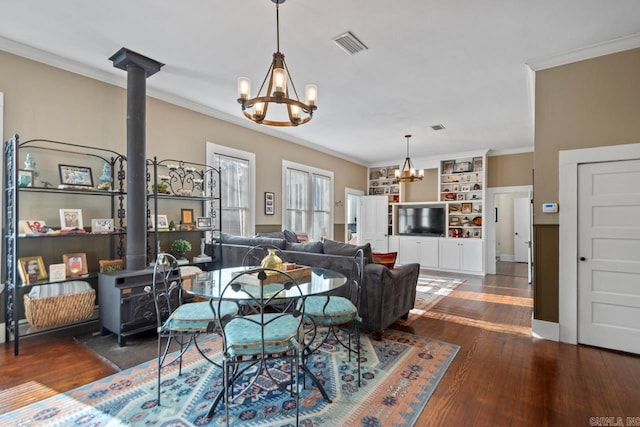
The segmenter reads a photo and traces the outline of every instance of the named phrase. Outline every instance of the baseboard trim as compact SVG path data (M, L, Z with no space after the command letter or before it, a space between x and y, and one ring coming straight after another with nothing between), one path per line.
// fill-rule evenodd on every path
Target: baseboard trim
M500 260L502 261L511 262L515 262L515 255L511 254L501 254L500 256Z
M532 317L532 337L555 341L560 341L560 332L559 323L550 322L541 320L533 319Z

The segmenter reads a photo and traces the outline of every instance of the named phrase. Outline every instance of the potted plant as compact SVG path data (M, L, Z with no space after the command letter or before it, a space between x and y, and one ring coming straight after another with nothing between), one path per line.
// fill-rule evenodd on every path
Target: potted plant
M178 259L185 259L185 253L192 250L192 245L187 240L181 239L176 239L171 245L170 250L173 255Z

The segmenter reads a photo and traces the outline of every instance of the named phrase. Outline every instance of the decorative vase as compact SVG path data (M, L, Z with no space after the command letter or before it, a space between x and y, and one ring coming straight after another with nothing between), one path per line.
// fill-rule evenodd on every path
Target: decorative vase
M261 267L263 268L276 269L280 269L282 266L282 259L275 254L275 249L268 249L268 253L261 262Z

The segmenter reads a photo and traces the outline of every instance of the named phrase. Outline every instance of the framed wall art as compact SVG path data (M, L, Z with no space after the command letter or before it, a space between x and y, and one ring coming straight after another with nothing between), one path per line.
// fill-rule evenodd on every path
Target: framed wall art
M32 256L30 257L22 257L18 259L19 271L20 276L24 284L30 284L47 279L48 278L45 266L41 256Z
M52 282L62 281L66 280L66 266L63 262L59 264L49 264L49 280Z
M275 213L275 193L273 192L265 192L264 200L265 206L265 215L274 215Z
M83 275L88 273L88 268L87 264L86 253L72 253L70 254L63 254L63 263L65 264L67 276L76 276Z
M168 230L169 228L169 222L166 214L158 214L157 217L157 226L158 230Z
M467 214L472 213L472 203L462 203L461 211L463 214Z
M66 185L90 187L93 187L93 179L92 177L91 168L87 167L58 164L61 184Z
M60 215L61 228L64 230L83 229L83 224L82 213L81 209L59 209Z
M184 224L193 224L194 222L194 210L192 209L181 209L181 223ZM160 228L159 224L157 228Z

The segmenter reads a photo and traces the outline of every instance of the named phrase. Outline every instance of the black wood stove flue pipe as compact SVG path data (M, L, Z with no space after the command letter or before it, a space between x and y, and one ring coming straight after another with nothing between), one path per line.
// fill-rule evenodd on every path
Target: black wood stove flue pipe
M146 219L147 206L146 189L147 185L146 178L146 79L160 70L163 64L125 48L121 49L109 58L115 67L127 71L127 77L127 202L126 259L127 270L141 270L147 267L147 242Z

